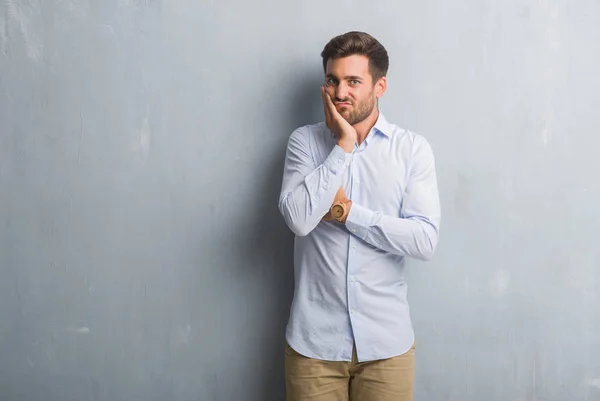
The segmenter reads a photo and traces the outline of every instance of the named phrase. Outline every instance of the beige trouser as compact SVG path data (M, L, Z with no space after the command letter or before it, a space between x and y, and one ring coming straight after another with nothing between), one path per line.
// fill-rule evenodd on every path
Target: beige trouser
M295 351L286 343L285 357L286 401L412 401L414 384L414 365L415 345L405 354L388 359L358 363L355 348L351 362L335 362L313 359L303 356Z

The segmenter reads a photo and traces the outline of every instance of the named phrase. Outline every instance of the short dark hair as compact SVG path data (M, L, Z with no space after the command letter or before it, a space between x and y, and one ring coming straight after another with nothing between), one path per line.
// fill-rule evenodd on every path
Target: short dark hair
M368 57L370 70L374 83L380 78L386 76L389 65L389 59L388 54L385 48L381 43L368 33L356 31L351 31L335 37L328 42L321 53L323 60L323 68L326 72L326 66L329 59L341 58L353 55L362 55Z

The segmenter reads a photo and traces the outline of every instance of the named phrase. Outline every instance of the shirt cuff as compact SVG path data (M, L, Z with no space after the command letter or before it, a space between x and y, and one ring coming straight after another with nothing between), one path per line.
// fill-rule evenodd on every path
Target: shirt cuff
M368 233L368 229L371 225L375 212L357 204L353 202L346 220L345 224L348 230L358 237L362 239L366 238Z
M337 175L339 172L344 170L350 163L352 159L353 153L346 153L340 146L336 144L331 152L324 162L324 164L332 173Z

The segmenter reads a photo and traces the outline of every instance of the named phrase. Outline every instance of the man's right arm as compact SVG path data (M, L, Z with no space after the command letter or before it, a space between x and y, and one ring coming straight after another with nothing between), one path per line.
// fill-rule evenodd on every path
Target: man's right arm
M304 236L308 234L314 229L329 210L342 181L343 174L351 160L352 154L345 151L340 145L336 145L322 164L316 166L310 147L310 135L314 135L305 127L293 132L289 138L284 165L283 179L279 202L279 209L288 227L298 236Z

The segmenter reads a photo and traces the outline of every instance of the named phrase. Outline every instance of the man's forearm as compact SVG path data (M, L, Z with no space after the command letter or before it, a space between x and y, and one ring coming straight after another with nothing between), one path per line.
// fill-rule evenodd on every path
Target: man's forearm
M439 221L435 218L428 218L422 216L407 218L389 216L377 211L373 211L354 203L351 208L345 223L348 230L354 235L375 247L391 253L423 260L427 260L432 257L438 242L438 227Z
M288 226L296 235L303 236L311 232L328 212L342 181L343 174L350 161L349 155L340 146L336 146L324 162L305 176L301 176L297 168L293 167L293 160L287 160L284 176L284 182L279 202L279 208Z

